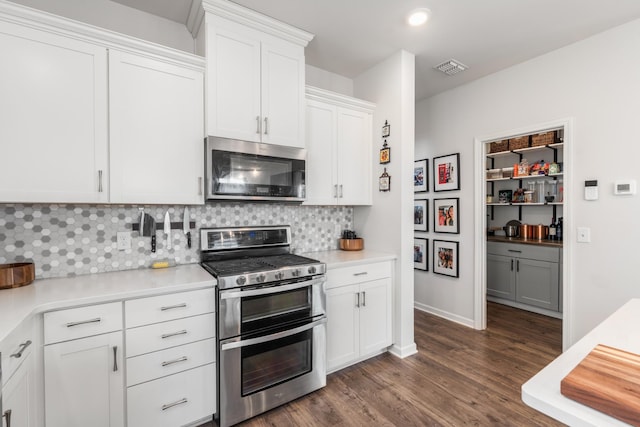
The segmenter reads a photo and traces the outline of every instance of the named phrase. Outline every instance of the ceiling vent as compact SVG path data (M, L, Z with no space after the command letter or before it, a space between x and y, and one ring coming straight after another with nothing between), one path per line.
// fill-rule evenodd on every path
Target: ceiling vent
M448 75L454 75L460 72L464 71L469 68L455 59L450 59L434 67L436 69Z

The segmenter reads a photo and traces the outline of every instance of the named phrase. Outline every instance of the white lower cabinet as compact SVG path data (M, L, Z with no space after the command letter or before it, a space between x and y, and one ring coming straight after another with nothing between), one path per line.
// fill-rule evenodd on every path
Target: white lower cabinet
M45 376L45 415L47 427L82 427L86 426L99 427L111 427L124 426L124 403L122 331L94 336L44 346Z
M36 427L36 403L33 363L33 358L31 354L27 354L21 364L10 378L2 389L3 409L2 419L4 420L4 424L0 421L0 426L23 427Z
M216 412L215 303L215 290L211 288L196 291L125 301L125 317L127 352L127 419L129 427L143 426L170 427L189 425L211 416Z
M392 344L391 329L391 304L392 272L391 261L364 265L335 269L327 271L327 370L331 372L368 358L383 351Z

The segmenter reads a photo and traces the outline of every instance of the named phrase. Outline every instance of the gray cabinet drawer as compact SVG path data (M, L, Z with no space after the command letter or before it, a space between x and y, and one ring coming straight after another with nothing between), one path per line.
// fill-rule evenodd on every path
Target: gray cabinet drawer
M529 259L559 263L560 261L560 248L522 244L494 242L487 242L487 253L490 254L508 256Z

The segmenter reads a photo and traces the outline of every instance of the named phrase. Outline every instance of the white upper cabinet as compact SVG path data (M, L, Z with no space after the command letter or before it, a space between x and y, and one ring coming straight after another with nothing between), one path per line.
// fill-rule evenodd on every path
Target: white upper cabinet
M370 205L372 201L372 119L374 104L315 88L307 87L307 103L306 132L307 152L306 175L306 205Z
M177 51L6 2L0 2L0 51L4 57L0 71L0 158L4 160L0 172L0 202L69 203L110 203L197 204L203 202L204 133L204 58Z
M225 0L204 0L205 18L207 69L207 131L209 135L295 147L304 147L305 64L304 48L313 36L305 32L249 10Z
M106 48L49 32L4 21L0 13L0 50L3 64L0 69L0 156L3 160L0 170L0 202L35 202L98 203L108 201L107 88L107 55Z
M198 204L203 202L203 167L204 115L203 84L204 76L202 71L139 55L110 50L109 54L110 136L110 202L115 203L163 203Z

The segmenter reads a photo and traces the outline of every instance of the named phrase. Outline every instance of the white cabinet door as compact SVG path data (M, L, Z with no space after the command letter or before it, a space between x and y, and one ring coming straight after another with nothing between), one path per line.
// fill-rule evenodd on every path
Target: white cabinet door
M327 290L326 295L327 327L327 370L331 371L352 361L358 358L360 349L358 329L359 329L359 312L356 306L357 300L358 285L351 285Z
M326 103L308 99L306 114L306 135L307 153L305 186L306 184L306 197L305 204L316 205L337 205L337 179L336 144L336 107Z
M35 405L36 399L35 395L34 374L32 366L33 356L29 353L2 390L3 408L6 425L10 425L6 419L10 417L10 422L11 427L36 427ZM5 425L0 420L0 425Z
M303 47L273 37L265 33L219 18L208 16L207 29L207 131L209 135L288 146L304 147L304 107L305 61Z
M109 54L110 134L111 175L110 182L110 202L115 203L198 204L203 202L203 186L204 102L203 73L196 70L137 55L111 50Z
M95 203L108 201L107 88L107 66L106 49L91 44L42 31L0 21L0 50L3 64L0 68L0 158L4 159L0 172L0 202L18 202Z
M306 106L306 137L307 151L306 198L304 205L370 205L372 201L372 179L371 158L372 144L371 139L372 113L366 108L372 104L340 95L338 98L335 94L314 88L309 88ZM348 108L343 105L356 105L352 108ZM367 107L362 107L358 105L364 103Z
M305 61L302 48L282 42L283 43L262 43L262 142L280 145L304 148L305 144L304 136L305 86Z
M378 352L383 348L391 345L391 278L386 278L369 282L363 283L360 288L361 295L360 306L360 356L366 356Z
M44 346L45 380L45 417L47 427L120 427L124 425L124 400L122 331Z
M339 199L339 205L370 205L372 201L371 156L371 115L364 112L351 110L344 108L337 108L337 136Z
M207 77L208 81L207 86L207 131L209 135L259 142L261 138L261 79L260 75L261 63L261 52L260 41L249 31L230 31L215 24L207 25L207 56L208 62Z

